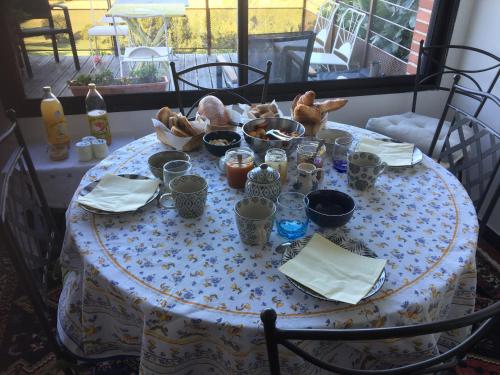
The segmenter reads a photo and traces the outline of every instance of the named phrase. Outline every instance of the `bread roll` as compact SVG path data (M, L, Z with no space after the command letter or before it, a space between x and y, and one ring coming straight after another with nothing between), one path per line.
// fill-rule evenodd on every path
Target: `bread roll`
M321 114L319 108L314 106L310 106L302 104L298 104L294 111L294 119L300 123L313 124L321 122Z
M196 131L185 116L178 116L177 124L176 127L184 132L190 136L194 136L198 134Z
M330 112L330 111L334 111L343 107L348 101L347 99L341 98L336 98L338 99L327 100L322 103L319 103L318 106L320 110L321 113Z
M168 119L167 126L170 130L171 129L175 126L176 128L178 119L176 115L172 116Z
M171 132L175 135L179 137L190 137L190 135L186 133L177 127L175 126L174 125L171 129Z
M308 91L298 99L298 104L303 104L308 106L312 106L316 97L316 95L314 91Z
M210 120L210 125L224 125L229 123L229 117L223 104L217 97L209 95L203 98L200 102L198 108L198 113L203 116Z
M165 106L166 107L162 107L158 112L157 111L156 118L164 124L167 125L170 117L175 116L175 113L171 111L171 109L170 108Z

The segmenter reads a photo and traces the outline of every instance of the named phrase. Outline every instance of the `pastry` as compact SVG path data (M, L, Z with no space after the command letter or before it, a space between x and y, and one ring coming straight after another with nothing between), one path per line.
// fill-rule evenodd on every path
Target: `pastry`
M178 128L177 126L172 126L171 131L175 136L182 137L190 137L191 135Z
M216 96L208 95L201 99L198 106L198 113L203 116L210 120L210 125L224 125L229 124L229 117L225 108L222 102Z
M167 125L170 117L175 116L175 114L170 108L165 106L166 107L162 107L158 112L157 111L156 118L164 124Z
M321 113L330 112L330 111L334 111L343 107L349 101L346 99L342 98L339 98L335 99L327 100L323 102L318 104Z
M303 104L309 106L313 106L316 95L314 91L307 91L306 93L299 98L297 104Z
M308 123L313 124L321 122L321 112L317 106L310 106L303 104L297 104L297 105L294 111L294 119L302 123Z

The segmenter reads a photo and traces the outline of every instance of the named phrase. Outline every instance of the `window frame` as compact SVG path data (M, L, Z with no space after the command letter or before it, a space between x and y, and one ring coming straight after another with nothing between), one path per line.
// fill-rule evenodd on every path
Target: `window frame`
M409 92L414 91L415 75L399 75L386 77L362 78L340 80L276 83L269 85L268 98L272 98L278 101L290 101L298 93L307 90L314 90L318 98L345 97ZM25 96L21 72L18 68L15 56L17 52L13 42L16 38L15 31L7 26L5 1L0 7L0 46L0 58L2 62L0 69L0 79L3 83L0 87L0 97L6 108L15 108L19 117L34 117L40 116L40 99L29 99ZM166 105L174 108L177 107L175 93L171 91L163 93L129 94L106 96L106 102L109 112L148 110L156 109ZM445 45L450 43L459 6L461 0L435 0L428 35L428 44L437 45ZM238 0L238 57L241 62L248 60L248 0ZM85 113L84 97L64 97L59 98L67 115ZM195 91L182 91L182 97L185 105L192 105L196 99ZM242 94L252 101L259 101L258 87L246 91ZM435 88L439 83L440 79L437 75L435 80L429 82L421 89L428 90ZM429 65L422 68L425 72L434 73L435 67ZM441 51L436 51L442 55L433 56L439 61L445 61L446 57ZM246 77L244 72L240 72L240 82L246 82Z

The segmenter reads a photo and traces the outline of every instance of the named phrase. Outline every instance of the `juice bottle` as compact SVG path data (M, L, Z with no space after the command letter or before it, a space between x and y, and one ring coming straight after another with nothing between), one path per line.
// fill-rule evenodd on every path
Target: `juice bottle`
M44 93L41 104L41 112L47 135L47 142L49 146L49 156L51 160L57 161L67 159L69 155L70 140L68 132L68 129L61 103L51 91L51 87L47 86L43 88Z
M88 85L89 91L86 97L85 101L90 131L91 135L97 138L105 139L109 146L111 143L111 134L109 124L108 116L104 99L96 89L95 84L92 83Z

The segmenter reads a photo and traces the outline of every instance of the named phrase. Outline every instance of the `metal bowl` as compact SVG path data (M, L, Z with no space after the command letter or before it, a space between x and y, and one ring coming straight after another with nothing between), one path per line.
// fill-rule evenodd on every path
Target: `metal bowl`
M245 140L250 148L256 153L262 155L270 148L279 148L285 150L289 156L296 148L305 132L304 126L298 122L290 119L282 118L266 118L264 119L254 119L249 121L243 125L243 131ZM258 125L262 125L264 123L268 124L266 130L276 129L289 132L298 131L299 136L291 139L290 141L274 140L266 140L249 135L249 132L255 130Z

